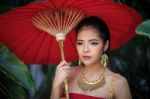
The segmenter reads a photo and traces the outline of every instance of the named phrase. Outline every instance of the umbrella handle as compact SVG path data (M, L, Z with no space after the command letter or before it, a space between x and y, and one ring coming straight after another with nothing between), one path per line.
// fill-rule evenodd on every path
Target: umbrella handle
M63 62L65 60L64 49L63 40L59 40L59 44L61 52L61 57ZM67 79L64 80L64 85L65 89L66 99L69 99L69 95L68 86Z
M59 41L59 45L61 53L61 58L63 62L65 59L64 51L64 47L63 40L59 40L58 43Z
M69 99L69 96L68 85L67 79L65 79L64 83L65 89L66 99Z

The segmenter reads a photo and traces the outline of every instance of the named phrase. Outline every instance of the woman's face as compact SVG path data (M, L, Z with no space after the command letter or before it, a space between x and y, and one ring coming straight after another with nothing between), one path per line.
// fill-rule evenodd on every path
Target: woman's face
M97 29L91 28L93 27L87 28L89 27L83 27L83 29L80 29L82 30L78 33L77 38L77 49L79 57L80 60L86 65L91 65L97 62L100 62L100 58L104 51L106 51L108 47L108 42L106 43L103 42L96 30Z

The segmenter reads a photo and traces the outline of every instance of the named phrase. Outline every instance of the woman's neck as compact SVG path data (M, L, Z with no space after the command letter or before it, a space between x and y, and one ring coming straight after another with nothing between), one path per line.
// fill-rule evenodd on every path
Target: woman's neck
M103 72L101 71L104 71L104 68L102 64L100 63L102 62L96 62L96 63L86 66L83 67L83 72L84 70L85 75L89 76L87 77L92 76L98 75Z

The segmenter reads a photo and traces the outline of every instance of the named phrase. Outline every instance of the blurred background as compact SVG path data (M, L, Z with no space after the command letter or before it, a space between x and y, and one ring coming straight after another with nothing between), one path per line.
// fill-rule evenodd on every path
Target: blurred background
M150 99L150 36L142 35L137 35L132 41L117 50L110 53L109 52L110 63L109 68L113 69L112 70L112 71L117 72L121 74L127 78L132 93L133 99ZM31 83L33 83L32 87L34 87L35 94L34 95L27 89L31 89L30 88L21 86L23 85L19 83L15 80L11 80L11 79L15 79L15 77L9 77L10 74L2 71L3 70L0 66L0 99L49 99L50 96L51 86L53 79L55 71L56 65L51 65L31 64L27 64L27 68L29 73L28 77L32 79ZM115 0L115 2L122 3L134 8L142 15L143 19L143 21L150 19L150 0ZM19 6L22 6L27 4L31 2L36 2L43 1L45 0L0 0L0 12L1 14L6 12ZM15 88L11 86L15 84L13 83L17 83ZM6 80L11 83L6 84ZM28 80L23 80L24 83ZM77 63L78 62L74 62L73 65ZM12 91L8 90L10 88ZM4 76L7 75L7 77Z

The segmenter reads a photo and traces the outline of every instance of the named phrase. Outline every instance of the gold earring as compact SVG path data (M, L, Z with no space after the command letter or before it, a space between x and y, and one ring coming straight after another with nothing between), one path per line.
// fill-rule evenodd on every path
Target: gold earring
M103 54L101 57L101 64L105 65L104 66L104 68L106 68L108 64L108 58L107 54Z
M80 59L78 62L79 67L81 64L82 66L82 61Z

